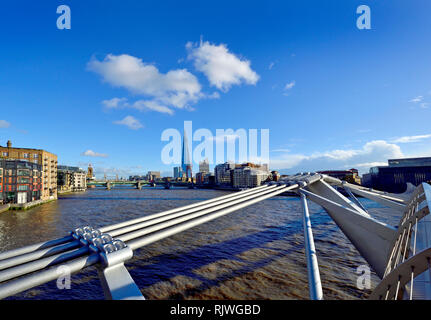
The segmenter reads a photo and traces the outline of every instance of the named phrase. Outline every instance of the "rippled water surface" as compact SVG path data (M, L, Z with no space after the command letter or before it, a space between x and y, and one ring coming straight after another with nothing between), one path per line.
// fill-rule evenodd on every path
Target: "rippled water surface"
M135 257L125 264L146 298L151 299L308 299L307 273L304 255L304 245L301 203L297 197L278 196L240 210L135 251ZM86 225L100 227L227 194L228 191L176 189L169 190L154 188L140 190L123 188L115 188L111 190L91 189L84 193L62 196L59 200L25 211L10 211L0 214L0 252L34 243L64 236L75 227ZM309 202L310 211L325 299L366 299L371 291L356 289L356 267L367 263L321 207ZM71 290L59 290L54 281L9 298L14 299L104 299L95 267L91 267L72 276ZM360 199L374 216L395 226L399 219L381 206L365 199ZM372 289L378 284L378 277L372 272Z

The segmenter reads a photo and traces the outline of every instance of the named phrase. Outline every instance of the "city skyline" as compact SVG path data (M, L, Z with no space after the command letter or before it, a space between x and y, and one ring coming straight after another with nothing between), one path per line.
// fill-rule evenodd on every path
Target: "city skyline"
M128 176L154 170L172 175L172 166L162 164L160 154L163 144L159 137L166 128L181 129L184 121L191 120L196 128L206 128L214 133L217 129L270 128L270 168L285 173L356 167L363 174L370 167L384 164L389 158L431 156L431 130L426 129L430 115L431 90L429 48L430 22L427 14L431 4L419 1L405 2L395 1L390 5L371 2L372 30L358 30L356 25L358 1L333 5L311 1L288 3L278 1L262 4L237 2L227 12L223 9L227 2L212 4L192 2L188 5L169 2L163 4L124 2L106 7L101 3L71 3L72 21L71 30L59 30L55 27L57 2L47 1L41 4L25 2L27 10L20 10L19 4L5 4L0 24L6 49L2 54L0 61L3 114L0 118L0 145L5 146L8 139L16 146L43 149L58 155L58 163L86 168L89 163L93 164L96 175ZM211 9L211 18L203 14ZM165 11L168 4L173 10Z

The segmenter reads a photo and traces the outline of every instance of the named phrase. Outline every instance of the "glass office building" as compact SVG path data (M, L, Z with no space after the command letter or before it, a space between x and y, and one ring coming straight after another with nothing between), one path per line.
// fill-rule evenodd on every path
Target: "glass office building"
M397 193L404 192L407 187L407 182L417 186L423 182L431 182L431 157L425 157L423 158L392 159L388 160L388 166L379 166L370 168L371 182L371 187L378 190Z

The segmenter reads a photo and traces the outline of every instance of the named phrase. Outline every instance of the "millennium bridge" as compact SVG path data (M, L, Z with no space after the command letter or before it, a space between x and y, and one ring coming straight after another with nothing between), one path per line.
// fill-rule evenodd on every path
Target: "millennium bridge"
M0 299L5 298L29 289L57 279L59 267L67 268L71 273L76 273L90 266L96 265L106 299L145 299L126 268L125 264L133 255L133 251L145 246L269 198L288 192L293 192L300 196L303 210L304 245L307 264L309 295L312 300L324 299L308 206L309 200L323 207L329 215L381 279L369 298L378 300L419 299L431 299L431 220L430 216L431 186L424 183L408 194L394 195L348 183L326 175L314 173L300 173L277 182L273 182L254 188L234 193L112 225L95 228L91 226L79 226L64 237L0 253ZM364 197L388 207L400 217L398 226L391 226L372 217L356 196Z

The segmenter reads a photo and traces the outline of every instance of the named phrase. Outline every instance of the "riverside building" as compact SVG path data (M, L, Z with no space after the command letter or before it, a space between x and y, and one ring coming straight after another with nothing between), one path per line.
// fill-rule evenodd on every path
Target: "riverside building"
M431 157L422 157L420 158L388 159L388 166L378 166L370 168L370 173L367 177L367 182L366 186L379 190L398 193L399 192L404 192L407 187L407 182L417 186L423 182L431 182Z
M42 167L40 164L19 160L12 160L0 159L0 203L4 204L8 203L13 204L22 204L34 201L41 200L42 189Z
M42 189L40 193L40 200L44 200L57 199L57 155L40 149L24 148L18 148L12 147L11 141L8 141L6 147L0 145L0 160L20 160L29 163L40 165L42 173L41 176ZM26 202L30 201L28 197Z
M214 170L215 177L215 181L217 185L230 185L236 188L245 188L258 186L262 184L269 176L268 165L266 164L261 165L252 163L235 164L230 162L225 162L227 163L217 165Z
M251 188L259 186L269 178L269 172L265 170L251 167L249 166L242 166L234 169L233 172L233 187L238 188Z
M231 170L235 169L235 164L230 162L224 162L226 163L216 165L214 169L215 181L216 185L232 185L232 175Z
M75 167L60 165L58 166L57 183L57 187L60 192L74 192L85 191L87 187L87 173L79 167Z

